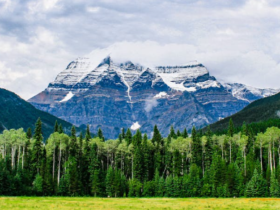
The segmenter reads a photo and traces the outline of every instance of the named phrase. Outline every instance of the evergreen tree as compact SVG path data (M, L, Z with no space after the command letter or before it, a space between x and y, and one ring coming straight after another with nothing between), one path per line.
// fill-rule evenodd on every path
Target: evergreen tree
M180 137L181 135L181 134L180 130L177 130L177 137Z
M186 128L185 128L182 135L184 137L182 138L187 138L188 137L188 133Z
M210 127L209 125L206 133L206 141L207 139L205 146L205 156L204 160L205 164L205 170L209 170L210 168L210 164L211 166L213 152L212 147L213 142L212 141L212 134L210 128Z
M246 192L245 193L246 197L265 197L267 193L267 183L263 178L257 171L256 168L253 175L253 176L249 182L248 183L246 188Z
M137 146L135 150L135 153L133 161L134 161L133 164L133 168L134 178L139 179L137 180L142 181L144 177L143 174L143 156L142 151L140 146Z
M106 193L108 197L112 197L114 193L114 188L113 190L114 182L114 172L111 166L110 166L108 170L107 169L106 180Z
M100 127L98 130L98 137L102 140L104 141L105 137L104 139L103 133Z
M228 130L228 136L233 137L234 131L234 125L232 119L233 118L230 118Z
M80 191L79 186L81 186L80 181L82 180L78 180L77 160L77 148L78 148L76 136L76 130L74 126L72 126L71 131L70 143L69 148L69 153L70 155L68 160L69 168L69 180L70 178L69 186L70 184L69 189L70 195L76 196L74 195L79 195Z
M149 151L147 141L148 141L148 137L146 133L145 132L143 139L142 147L143 161L143 180L147 181L148 180L149 170Z
M26 137L29 139L33 138L32 137L32 131L30 127L27 129Z
M177 138L173 125L171 125L170 132L169 134L171 138Z
M130 145L132 142L132 134L129 128L128 127L125 137L125 139L127 143L127 145Z
M34 135L33 137L35 141L33 145L32 156L32 164L35 169L36 169L36 173L39 174L40 167L41 167L42 149L42 143L43 139L42 132L42 123L39 117L36 123Z
M90 163L90 155L91 151L90 146L90 142L91 136L90 132L89 125L87 125L86 133L85 137L84 146L83 156L82 159L83 161L81 165L82 177L82 184L85 191L88 194L90 190L89 186L90 184L90 180L89 182L90 176L89 171L91 170L89 169ZM93 173L92 171L91 173Z
M62 134L63 133L64 133L62 124L60 124L58 129L58 133Z
M269 189L271 198L272 197L279 197L280 195L280 188L279 183L275 176L275 173L273 173L271 174L270 183L270 187Z
M165 196L168 197L174 197L174 190L173 181L173 177L171 176L167 176L166 178L165 185L166 191Z
M90 174L91 190L92 194L96 197L99 192L100 194L100 180L101 182L99 175L100 177L100 170L99 161L97 155L97 145L95 142L92 146L91 152L90 155L90 164L89 168Z
M122 132L121 135L122 139L125 139L126 135L125 132L125 128L122 128Z
M153 132L152 143L156 145L157 147L158 150L160 143L161 145L162 137L157 127L157 125L155 125L154 128Z
M57 120L56 121L54 127L54 132L58 132L59 130L59 126Z
M202 150L201 141L198 135L197 134L195 127L193 127L192 132L192 143L193 141L192 146L192 163L194 163L198 166L201 166L202 162Z
M135 132L137 133L133 136L133 144L135 147L139 147L141 145L142 139L142 135L139 129Z

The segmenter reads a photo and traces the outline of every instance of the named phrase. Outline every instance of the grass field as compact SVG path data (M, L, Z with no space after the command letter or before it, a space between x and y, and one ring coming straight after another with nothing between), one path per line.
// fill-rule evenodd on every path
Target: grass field
M186 209L190 210L209 209L242 209L246 210L257 209L267 210L272 209L280 209L280 199L276 198L245 198L227 199L219 198L221 199L211 198L140 198L97 198L63 197L0 197L0 209L3 210L10 209L8 210L23 209L38 209L42 210L47 209L71 210L78 209L98 209L104 210L127 209L149 209L154 210L161 209Z

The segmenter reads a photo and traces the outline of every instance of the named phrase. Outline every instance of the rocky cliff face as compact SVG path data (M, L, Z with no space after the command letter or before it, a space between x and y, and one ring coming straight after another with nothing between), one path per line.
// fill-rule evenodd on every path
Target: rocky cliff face
M107 57L102 62L98 63L86 58L79 58L68 65L46 89L28 101L37 108L50 113L74 124L78 126L89 124L93 132L100 127L103 131L106 138L116 138L123 127L134 129L141 128L141 131L146 132L151 135L154 125L157 124L161 132L166 136L171 125L178 129L182 130L186 127L189 131L194 126L199 128L235 113L240 110L255 98L249 94L249 96L237 97L236 92L231 84L223 85L216 80L203 65L195 62L182 66L161 66L153 68L148 68L129 62L122 63L118 64L113 62L111 58ZM250 94L254 95L254 91ZM263 97L259 95L257 97Z

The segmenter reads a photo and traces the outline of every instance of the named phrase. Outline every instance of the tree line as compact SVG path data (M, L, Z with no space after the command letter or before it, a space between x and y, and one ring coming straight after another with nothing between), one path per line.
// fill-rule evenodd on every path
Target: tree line
M226 134L217 135L211 132L209 127L205 133L198 132L194 126L190 134L185 130L176 132L172 126L167 138L163 138L156 125L154 126L153 135L151 139L139 130L133 135L130 129L123 129L117 140L105 140L101 128L93 138L88 125L84 136L81 132L78 137L73 125L70 135L65 134L61 125L55 124L53 133L44 142L42 134L42 121L38 119L33 133L30 128L25 133L23 129L4 130L0 137L0 195L10 195L21 196L25 195L50 196L88 196L111 197L244 197L280 197L279 183L280 179L280 129L276 127L268 127L265 131L255 134L250 126L245 124L237 134L231 119Z

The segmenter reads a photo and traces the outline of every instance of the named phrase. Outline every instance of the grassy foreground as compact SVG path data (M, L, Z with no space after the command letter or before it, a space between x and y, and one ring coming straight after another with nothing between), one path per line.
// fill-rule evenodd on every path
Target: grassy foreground
M23 209L58 209L62 210L67 209L71 210L78 209L102 209L106 210L123 209L149 209L153 210L160 209L186 209L190 210L207 209L242 209L246 210L257 209L261 209L265 210L272 209L280 209L280 198L235 198L237 199L229 198L224 199L222 198L218 199L214 198L94 198L86 197L88 198L72 197L0 197L0 209L3 210L10 209L8 210Z

